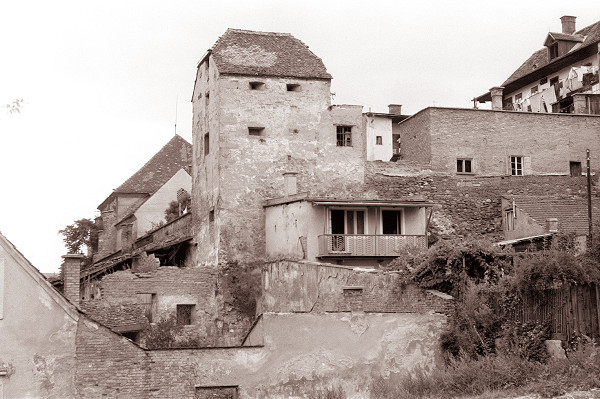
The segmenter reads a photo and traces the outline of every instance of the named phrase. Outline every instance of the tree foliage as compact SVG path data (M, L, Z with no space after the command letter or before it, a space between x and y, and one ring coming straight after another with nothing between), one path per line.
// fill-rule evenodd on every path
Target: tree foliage
M57 233L63 235L63 241L70 254L71 253L80 253L82 246L86 246L86 248L91 250L93 241L97 238L98 229L95 223L90 219L85 218L74 221L73 224L68 225Z
M165 218L167 223L181 216L186 209L188 213L191 208L191 196L186 192L182 192L181 195L178 195L178 200L171 201L168 207L165 211Z
M3 106L9 114L20 113L22 108L23 108L23 99L15 99L10 102L11 103L5 104Z

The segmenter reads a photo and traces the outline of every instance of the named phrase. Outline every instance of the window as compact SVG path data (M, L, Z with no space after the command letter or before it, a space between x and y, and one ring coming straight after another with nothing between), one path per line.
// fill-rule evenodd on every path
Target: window
M382 228L382 234L387 235L397 235L402 234L402 210L381 210Z
M177 325L192 325L193 313L195 306L196 305L181 304L177 304Z
M360 235L365 234L365 217L366 212L364 209L360 210L346 209L331 209L329 214L330 220L330 230L332 235L328 250L335 252L344 252L346 249L346 235Z
M559 77L557 76L550 79L550 86L554 85L554 84L558 83L559 79Z
M472 160L470 159L457 159L457 173L469 174L472 173Z
M558 57L558 42L555 42L548 46L550 60L551 60Z
M352 146L352 126L337 126L337 146Z
M581 176L582 174L581 162L577 162L571 161L570 164L570 176L575 177Z
M300 85L298 84L287 84L286 87L288 92L291 91L300 91Z
M383 145L382 140L382 136L376 136L376 145Z
M505 231L510 231L514 230L514 218L515 220L514 213L514 209L510 209L505 211L505 219L504 221Z
M125 337L138 344L140 343L140 332L138 331L125 331L127 332L122 332L121 335Z
M248 134L252 136L260 136L262 135L264 131L264 127L248 127Z
M152 293L137 293L138 302L144 307L144 313L149 322L152 323L156 314L157 310L157 299L156 294Z
M513 110L513 106L512 97L512 96L503 99L503 109L506 110Z
M200 387L196 386L195 399L238 399L237 390L237 386L231 386L209 387Z
M511 175L516 176L522 176L523 174L523 157L517 156L511 156L510 159L511 171Z
M531 89L531 95L533 95L537 93L538 91L538 86L536 85L537 86L533 86Z
M250 89L253 90L264 90L265 86L266 85L262 82L254 81L253 82L249 82Z
M540 79L539 84L540 86L546 84L548 82L547 77L543 77L545 78Z
M209 133L206 133L204 136L204 155L208 155L210 151L210 147L209 146L210 142L209 137Z

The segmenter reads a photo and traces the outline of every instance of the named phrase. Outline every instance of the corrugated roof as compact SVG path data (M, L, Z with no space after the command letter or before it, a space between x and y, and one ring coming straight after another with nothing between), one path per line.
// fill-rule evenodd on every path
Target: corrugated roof
M117 188L107 199L119 193L138 194L153 194L169 180L178 171L183 168L190 172L189 167L192 161L192 145L178 135L176 135L140 169Z
M551 64L564 57L565 56L558 57L548 62L548 57L547 48L544 47L531 55L501 86L505 86L530 73L544 66ZM559 40L566 40L565 37L569 37L569 40L574 41L581 41L578 39L582 38L581 45L577 45L576 51L600 41L600 21L597 22L578 31L573 35L569 35L561 33L549 33L554 36ZM573 50L572 51L566 54L571 54Z
M574 232L578 235L584 235L588 233L588 218L587 199L583 198L559 198L532 196L514 196L507 199L514 199L517 207L528 214L532 218L541 226L545 226L547 218L557 218L559 225L559 231L566 232ZM592 211L593 217L593 221L597 224L600 220L600 201L594 198Z
M327 71L321 59L311 52L305 44L288 33L262 32L234 29L228 29L222 37L216 42L211 51L214 61L220 73L237 75L290 77L314 79L331 79L332 77Z

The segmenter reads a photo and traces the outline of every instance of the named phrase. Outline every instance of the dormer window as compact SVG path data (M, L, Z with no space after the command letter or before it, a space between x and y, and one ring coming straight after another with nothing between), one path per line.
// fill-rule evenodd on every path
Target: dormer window
M559 53L558 42L554 42L548 46L549 58L549 60L553 60L553 59L558 57L559 55Z

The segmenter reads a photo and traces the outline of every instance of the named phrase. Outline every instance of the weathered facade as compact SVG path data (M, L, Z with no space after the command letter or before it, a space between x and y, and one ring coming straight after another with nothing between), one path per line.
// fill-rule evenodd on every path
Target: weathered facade
M97 262L121 250L128 251L135 240L165 221L165 212L171 201L177 200L177 192L182 189L190 193L192 184L190 173L192 161L191 157L192 149L190 144L180 136L176 135L139 170L110 194L98 207L101 216L95 220L99 230L97 248L93 249L94 261Z
M41 273L30 264L5 237L0 235L0 396L6 398L68 398L75 397L76 383L74 378L77 324L80 316L76 309L49 284Z

